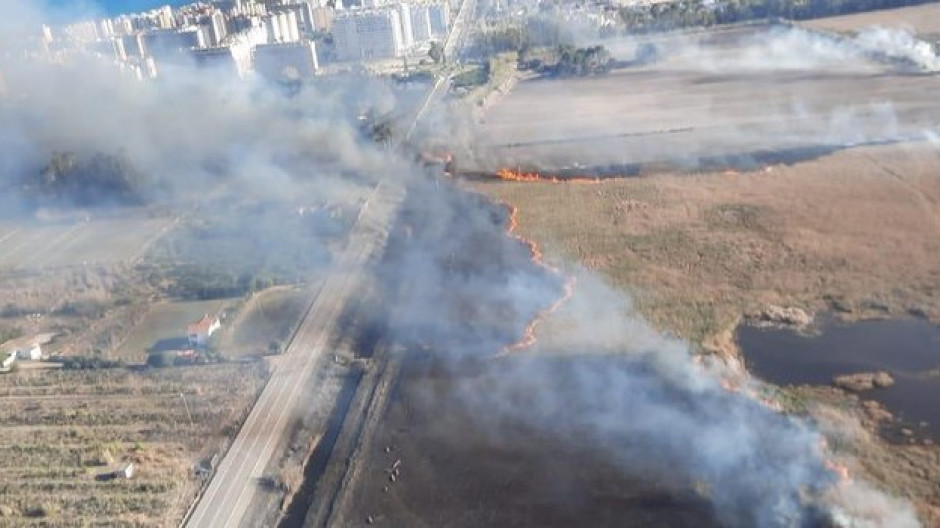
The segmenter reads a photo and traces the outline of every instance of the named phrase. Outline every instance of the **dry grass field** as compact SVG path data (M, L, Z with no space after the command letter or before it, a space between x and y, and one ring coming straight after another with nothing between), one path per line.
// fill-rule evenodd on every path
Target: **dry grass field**
M268 353L272 340L284 345L310 302L310 295L304 288L274 287L254 295L239 310L238 314L228 327L223 329L218 341L218 347L226 357L256 356Z
M122 359L129 362L144 362L147 357L147 351L162 340L186 341L186 325L199 319L205 314L218 314L224 309L236 301L231 299L220 300L163 302L153 305L145 317L130 333L114 355L118 359Z
M855 32L873 26L902 29L915 33L922 38L933 39L940 37L940 5L933 3L923 5L887 10L868 12L835 17L823 18L800 23L809 28L841 32Z
M659 63L593 78L523 81L488 112L480 132L490 146L485 157L502 166L573 172L614 164L639 166L641 176L582 183L475 181L464 185L518 209L518 233L538 243L550 263L564 271L582 266L594 271L633 298L638 311L662 331L679 335L697 348L735 352L731 331L743 315L771 304L837 311L847 318L918 315L940 321L940 151L933 139L938 81L935 76L904 73L872 60L851 60L788 37L733 35L703 33L694 46L678 45ZM940 526L940 455L934 445L907 446L909 439L887 442L876 433L884 412L831 388L804 387L780 392L833 429L832 439L856 460L853 471L888 491L912 499L927 526ZM857 16L889 20L906 16L920 19L915 31L932 34L937 5ZM564 307L537 329L541 343L551 343L566 327ZM796 156L762 157L753 153L776 153L808 147ZM711 156L719 163L701 163Z
M265 375L262 364L166 369L135 373L122 370L21 372L16 375L0 376L0 439L0 526L176 526L199 486L192 467L200 458L222 450L260 388ZM135 462L138 472L133 478L98 481L95 476L118 467L123 462Z
M608 180L597 184L571 184L495 182L475 184L476 189L519 208L519 232L542 243L547 255L558 263L579 262L633 293L641 310L661 329L673 331L692 342L701 343L735 322L740 315L768 304L799 305L815 310L830 307L857 313L901 314L914 309L940 319L940 167L940 156L932 144L868 147L848 150L792 166L776 165L759 171L700 174L667 174L644 178Z

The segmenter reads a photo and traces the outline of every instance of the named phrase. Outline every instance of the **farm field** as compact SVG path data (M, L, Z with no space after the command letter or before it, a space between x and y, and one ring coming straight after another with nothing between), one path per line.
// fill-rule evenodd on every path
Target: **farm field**
M769 163L798 161L831 147L921 138L940 118L934 95L939 81L933 76L912 74L859 55L833 41L817 41L808 33L777 28L721 30L697 35L662 37L655 40L662 58L652 64L622 68L601 76L554 79L526 78L488 111L476 137L485 147L476 160L467 160L465 165L486 169L505 167L528 169L586 171L589 175L594 168L665 164L681 168L751 167ZM622 60L632 60L637 42L607 43L612 54Z
M913 32L922 38L933 39L940 36L940 5L933 3L923 5L869 12L833 17L822 18L799 23L809 28L841 32L855 32L871 27L880 27L901 29Z
M132 217L117 219L98 219L87 221L79 220L29 224L20 222L0 222L0 270L22 270L76 266L110 265L125 263L138 257L148 245L165 231L171 224L171 218Z
M147 315L133 330L116 352L115 357L130 362L142 362L146 360L147 351L162 340L185 341L187 324L196 321L205 314L218 314L226 307L235 303L236 299L223 299L219 300L162 302L153 305ZM227 323L223 320L223 327Z
M247 365L221 365L157 370L135 373L121 369L92 371L33 371L0 377L0 481L0 525L7 527L47 525L64 526L100 525L105 518L109 526L176 526L199 486L192 469L197 460L222 450L260 388L266 375L262 363ZM138 472L131 479L95 480L95 476L114 469L126 462L133 462Z

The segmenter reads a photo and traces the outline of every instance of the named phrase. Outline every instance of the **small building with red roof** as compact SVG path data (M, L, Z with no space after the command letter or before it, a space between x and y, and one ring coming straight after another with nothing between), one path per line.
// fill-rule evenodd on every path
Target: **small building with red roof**
M220 318L214 315L205 314L201 319L188 325L187 330L188 340L191 347L206 347L210 336L221 327Z

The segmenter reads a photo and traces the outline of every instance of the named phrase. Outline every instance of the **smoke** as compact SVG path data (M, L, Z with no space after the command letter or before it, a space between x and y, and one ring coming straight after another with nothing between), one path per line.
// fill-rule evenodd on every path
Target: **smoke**
M532 280L533 266L508 249L482 248L475 237L498 226L497 216L445 185L421 191L422 203L407 206L423 213L407 222L401 241L409 258L394 262L391 284L400 285L390 329L393 336L436 336L419 344L438 353L454 378L454 397L466 407L471 424L453 424L457 438L463 429L500 439L509 435L507 424L525 424L541 437L592 451L624 471L699 489L713 504L719 521L730 526L771 526L914 527L920 524L911 504L881 491L857 477L841 478L817 422L782 414L756 397L772 391L722 362L698 360L683 342L665 337L645 323L626 296L589 273L579 269L575 296L551 319L533 353L486 360L483 366L467 367L466 356L492 355L506 335L485 328L520 329L539 308L547 306L545 287L561 296L560 280ZM863 46L793 28L746 36L741 48L686 41L666 51L664 62L650 67L666 73L720 74L757 83L735 86L736 93L713 96L745 115L738 121L694 95L695 83L721 82L705 76L658 92L638 75L630 76L636 102L629 113L592 106L576 92L604 84L603 80L554 86L551 101L585 112L569 112L561 121L544 118L539 100L546 84L531 83L533 98L505 110L511 117L486 116L514 133L525 127L547 140L531 156L538 163L604 159L609 154L634 162L654 149L669 151L670 159L691 149L748 154L763 147L773 153L801 146L813 156L837 146L879 141L896 141L930 132L923 123L899 111L893 98L872 100L870 87L848 102L841 95L817 97L816 75L862 83L883 71ZM617 137L627 123L646 111L658 127L702 128L701 144L680 133L636 140ZM466 138L468 151L491 130L467 132L468 122L453 119L450 137ZM746 104L755 87L783 93L780 102L760 100L757 112ZM589 140L566 144L564 137L585 127ZM581 124L582 114L599 115L606 110L611 116L595 118L600 127ZM485 167L508 162L486 153L479 162ZM463 312L459 309L469 297L481 312ZM689 117L687 101L707 115ZM467 267L452 266L454 256L465 255ZM424 396L432 403L443 397L433 390ZM524 145L505 154L516 161ZM431 414L448 414L430 402ZM692 165L708 159L697 155Z
M889 59L902 60L906 61L925 72L940 72L940 61L934 48L929 43L919 39L909 32L904 30L880 27L874 27L863 30L850 41L867 53L884 56Z
M378 276L388 297L387 323L393 340L440 351L457 371L468 358L487 357L513 341L531 319L560 295L563 279L532 262L527 248L505 235L506 210L448 184L415 178L406 160L360 141L351 119L362 106L387 106L398 98L385 86L360 78L332 80L329 85L307 86L291 97L252 79L235 82L219 74L183 68L157 82L140 83L95 58L72 57L59 63L5 50L0 61L4 90L0 100L0 180L5 188L44 165L54 151L123 152L135 166L162 181L153 198L169 203L220 193L223 198L205 202L213 206L224 200L270 198L284 200L354 201L380 177L409 179L410 187L402 217ZM722 521L734 526L804 526L825 517L858 519L861 525L902 527L917 524L909 508L864 486L841 488L826 467L819 434L810 424L772 411L742 393L726 391L721 382L735 375L720 364L699 365L682 342L663 337L642 321L619 292L585 273L579 280L579 294L564 311L565 334L545 352L554 355L596 355L594 359L552 362L537 358L496 360L496 371L482 388L473 382L456 387L461 398L497 436L499 418L530 424L549 436L590 446L624 469L650 471L685 483L702 482ZM44 16L24 1L13 1L0 22L0 50L19 49ZM251 233L252 242L237 238L223 258L242 259L255 248L278 259L286 245L282 224L265 223L266 230ZM221 208L226 233L240 235L252 217L240 207ZM878 519L883 507L893 507L895 517ZM832 511L827 500L841 507Z
M623 65L600 80L575 78L551 86L533 79L519 82L498 112L489 112L482 127L471 132L451 134L485 147L467 166L491 169L506 165L525 169L613 174L619 169L626 174L661 164L706 170L751 169L774 163L791 163L850 146L924 139L936 129L935 102L931 92L932 77L916 74L933 70L936 58L929 46L901 30L869 29L854 37L841 37L784 25L765 28L733 28L698 34L679 34L611 39L602 42ZM640 64L632 62L638 50L651 45L658 50L655 62ZM542 105L556 110L550 113L536 110Z
M38 21L44 18L24 1L4 6L12 13L0 31L3 49L8 51L0 60L5 96L0 99L0 183L8 185L41 168L56 151L124 153L136 167L158 179L175 197L196 195L224 182L241 186L253 192L292 194L292 184L320 180L319 193L342 195L351 181L340 172L354 171L368 183L371 174L390 168L388 154L364 144L355 128L355 116L364 104L389 106L394 97L385 86L362 78L338 79L329 85L307 86L292 97L285 97L281 90L256 79L235 80L214 71L176 65L154 82L141 82L118 71L108 60L88 54L72 53L60 59L54 50L49 55L12 53L34 44L40 34Z
M460 402L463 423L452 423L449 442L459 442L464 430L493 437L492 446L504 443L503 437L520 426L534 431L533 438L515 441L552 441L600 456L626 473L685 488L695 488L714 505L717 519L726 526L835 526L906 527L920 526L910 505L857 480L842 481L830 466L826 442L813 422L779 413L754 396L769 393L764 386L719 361L696 360L684 342L663 336L643 321L627 297L588 272L578 270L576 295L555 315L532 353L518 353L481 361L492 352L492 335L478 348L466 346L482 336L461 330L467 322L451 313L447 305L466 293L461 284L473 284L474 302L484 307L501 296L518 272L532 269L521 261L503 281L485 270L486 280L478 281L465 277L457 281L442 269L432 269L426 260L416 271L421 274L421 296L404 293L405 304L394 305L410 314L420 314L422 335L438 335L438 341L427 343L454 379L446 394L427 392L423 397L429 402L453 399ZM537 305L520 303L531 296L517 290L504 299L513 300L520 310L498 312L518 328ZM411 238L443 243L437 230L410 229ZM415 320L393 319L391 330L396 337L411 332ZM510 255L488 251L487 256L502 263ZM447 415L450 411L428 402L433 414ZM455 229L443 229L463 243L467 240ZM493 324L473 313L472 322ZM467 364L467 355L475 355L480 362ZM437 218L452 227L455 220Z
M663 53L680 61L683 66L714 72L734 71L741 72L794 70L844 71L876 71L876 66L868 61L888 61L900 66L907 66L923 72L940 72L940 61L931 45L903 29L876 27L867 28L850 37L814 31L795 26L775 26L764 31L752 32L736 37L727 38L736 44L728 53L715 52L714 44L721 44L706 37L683 37L663 43Z

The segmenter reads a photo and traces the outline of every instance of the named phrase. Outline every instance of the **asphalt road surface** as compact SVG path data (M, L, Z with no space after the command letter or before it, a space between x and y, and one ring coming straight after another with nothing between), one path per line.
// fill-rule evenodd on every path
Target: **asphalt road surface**
M302 390L313 373L316 362L324 353L343 307L355 291L361 277L362 266L383 247L387 236L387 228L405 192L397 185L383 182L377 186L364 206L351 233L346 249L340 258L335 272L328 277L312 303L299 329L229 450L218 467L208 487L186 522L186 526L212 528L238 526L254 496L260 489L259 481L277 446L282 445Z

